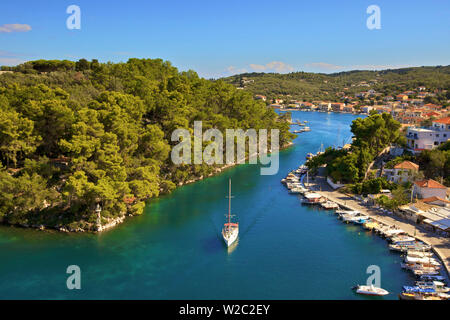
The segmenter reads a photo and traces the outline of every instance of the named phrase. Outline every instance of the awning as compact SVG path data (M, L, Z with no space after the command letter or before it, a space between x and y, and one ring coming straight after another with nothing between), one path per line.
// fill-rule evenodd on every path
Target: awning
M424 222L433 226L440 229L445 231L450 229L450 219L443 219L435 221L433 221L429 219L425 219Z

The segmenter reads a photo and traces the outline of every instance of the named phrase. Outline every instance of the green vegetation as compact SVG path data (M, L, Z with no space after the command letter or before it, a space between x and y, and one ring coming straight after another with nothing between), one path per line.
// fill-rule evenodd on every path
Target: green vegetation
M433 97L427 97L424 103L433 103L448 106L450 97L450 66L439 66L435 67L418 67L378 71L354 71L329 74L323 74L300 72L286 74L266 73L246 73L225 78L224 80L237 86L243 87L254 94L263 94L270 100L276 98L292 99L308 101L319 100L336 100L338 95L353 95L359 92L373 89L385 96L397 94L406 90L412 90L420 86L426 86L429 91L442 90L447 90L447 93L441 93ZM252 80L255 82L248 82L244 80Z
M397 185L395 189L392 190L392 194L391 197L385 196L387 195L382 195L376 199L376 201L379 205L383 207L391 210L395 210L399 207L406 204L410 201L409 195L409 191L408 189L403 187L404 186Z
M385 168L389 169L393 168L397 164L406 160L413 162L419 165L420 171L415 178L416 180L427 179L433 179L443 184L448 187L450 187L450 141L447 142L432 150L424 150L420 153L415 155L407 154L397 157L386 163Z
M356 194L368 195L369 194L379 194L382 189L386 189L391 190L395 188L395 184L389 182L383 177L377 177L379 178L367 179L360 183L356 183L350 186L351 191Z
M308 161L306 165L314 171L320 166L326 165L326 172L335 182L346 183L354 183L361 182L365 177L366 172L370 164L383 149L392 144L404 144L404 137L399 130L401 126L399 122L395 121L390 114L384 113L382 114L372 114L366 118L358 118L354 120L351 126L351 130L354 135L354 140L350 150L339 150L327 148L324 153Z
M130 59L127 63L102 63L83 59L75 63L70 61L34 61L8 69L16 72L1 74L0 82L0 222L16 224L81 227L87 229L95 229L97 204L101 205L103 222L129 213L142 214L145 200L173 190L176 186L189 180L214 173L218 167L203 165L174 165L169 158L170 150L177 142L171 142L171 133L178 128L193 128L193 121L202 120L204 129L216 128L224 132L228 128L280 129L280 146L292 140L288 123L263 103L254 101L252 95L222 81L211 81L200 78L194 71L180 72L167 61Z

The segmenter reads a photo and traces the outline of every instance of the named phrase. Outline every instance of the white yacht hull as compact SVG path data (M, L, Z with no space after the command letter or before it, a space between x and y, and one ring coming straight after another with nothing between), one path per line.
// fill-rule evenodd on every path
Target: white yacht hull
M230 246L237 240L239 232L238 228L233 228L229 231L222 230L222 234L224 241L228 248Z
M376 296L383 296L388 294L390 293L386 290L378 287L371 286L367 286L361 285L362 286L357 286L356 291L358 294Z

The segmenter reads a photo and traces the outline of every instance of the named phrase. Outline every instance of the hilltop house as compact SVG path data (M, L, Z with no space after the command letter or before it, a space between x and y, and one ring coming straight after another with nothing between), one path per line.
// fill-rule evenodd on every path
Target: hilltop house
M418 197L422 199L426 199L428 198L435 197L446 200L446 198L447 188L441 184L434 180L430 179L427 180L417 181L414 182L413 193L413 197Z
M395 165L393 169L384 169L383 174L388 181L396 183L402 183L414 180L415 175L419 172L419 165L409 161L404 161L396 165Z
M404 101L408 100L408 95L402 94L398 94L396 97L397 100L400 101Z
M445 117L447 118L443 118L435 120L432 121L432 127L434 130L445 131L450 131L450 117Z
M267 97L266 99L266 96L262 95L255 95L255 100L261 100L266 101Z
M274 99L274 104L278 104L279 105L283 104L284 100L283 102L283 99Z

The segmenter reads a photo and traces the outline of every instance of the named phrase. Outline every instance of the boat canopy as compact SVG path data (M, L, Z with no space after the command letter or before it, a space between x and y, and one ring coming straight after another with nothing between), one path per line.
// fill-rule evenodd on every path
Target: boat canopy
M316 193L308 193L310 194L306 194L305 197L305 198L310 199L314 199L323 197L320 194Z
M404 291L409 292L429 293L434 293L435 291L434 289L430 288L421 288L417 286L403 286Z

